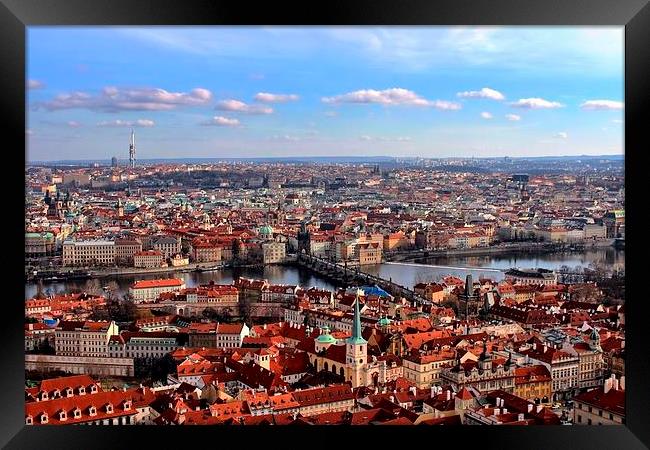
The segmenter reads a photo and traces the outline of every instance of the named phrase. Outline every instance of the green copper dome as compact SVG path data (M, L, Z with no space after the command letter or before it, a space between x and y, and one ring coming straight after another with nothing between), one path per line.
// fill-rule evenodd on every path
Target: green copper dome
M273 229L269 225L265 225L259 228L259 233L263 235L269 235L273 234Z
M378 321L379 326L383 327L391 324L391 320L385 316Z
M322 328L322 332L318 337L316 340L318 343L325 344L332 344L336 343L336 339L330 334L330 328L326 326Z

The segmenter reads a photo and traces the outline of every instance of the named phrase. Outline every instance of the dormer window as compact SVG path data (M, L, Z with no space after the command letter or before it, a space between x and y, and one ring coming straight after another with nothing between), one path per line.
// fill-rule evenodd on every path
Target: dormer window
M110 403L109 402L106 406L106 412L110 414L111 413L113 413L113 405Z
M40 397L41 400L48 400L48 393L44 391L42 391Z
M26 425L33 425L33 417L30 415L27 416L25 421Z
M95 385L91 385L90 390L91 393L97 393L97 386Z
M57 390L54 390L53 394L53 398L57 398L61 396L61 393L59 389L55 389Z
M73 414L75 419L80 418L81 416L81 410L77 407L76 409L75 407Z
M85 395L86 391L85 392L85 387L81 386L78 388L79 394L80 395Z
M61 421L65 421L67 419L67 415L65 411L63 410L59 412L59 420Z
M90 406L89 411L89 415L91 416L95 416L97 412L95 407L94 406Z
M73 389L71 388L67 388L66 391L66 397L71 397L75 394L73 394Z
M125 401L124 404L124 409L125 411L129 411L131 408L131 402L129 401Z
M43 413L41 416L41 424L47 424L48 422L48 417L47 413Z

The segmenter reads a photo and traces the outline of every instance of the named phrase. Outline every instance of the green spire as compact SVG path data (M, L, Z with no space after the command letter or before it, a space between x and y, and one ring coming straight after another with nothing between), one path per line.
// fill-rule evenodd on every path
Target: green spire
M348 343L353 344L364 344L368 342L363 339L361 332L362 332L360 317L359 302L360 304L359 295L359 291L357 291L354 310L354 317L352 334L351 338L348 339Z

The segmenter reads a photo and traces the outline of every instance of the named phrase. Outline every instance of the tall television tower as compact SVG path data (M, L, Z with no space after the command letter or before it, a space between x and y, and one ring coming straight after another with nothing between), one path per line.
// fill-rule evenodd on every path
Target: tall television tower
M134 168L135 166L136 155L135 140L134 130L132 128L131 132L129 148L129 164L130 168Z

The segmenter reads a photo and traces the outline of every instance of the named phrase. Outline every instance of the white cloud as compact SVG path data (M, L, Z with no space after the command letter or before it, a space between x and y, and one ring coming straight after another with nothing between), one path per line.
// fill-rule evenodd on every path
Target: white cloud
M273 114L273 109L269 107L261 105L247 104L241 101L233 99L226 99L218 102L215 109L219 110L235 112L240 112L250 114Z
M519 121L521 120L521 116L514 114L506 114L505 116L507 120L512 121Z
M367 135L361 135L358 139L365 141L370 141L393 142L408 142L412 141L412 138L408 136L390 137L374 137Z
M491 113L487 112L481 112L480 116L484 119L492 119L493 117L493 115Z
M582 103L580 107L584 110L620 110L624 109L624 103L619 101L605 100L589 100Z
M232 127L236 127L240 126L240 120L232 118L228 118L221 116L215 116L206 122L203 122L202 125L223 126Z
M272 140L290 142L296 142L301 140L301 138L297 136L289 135L276 135L271 137Z
M97 126L102 127L151 127L155 126L155 122L153 120L145 119L140 119L132 121L126 121L117 119L119 120L104 121L97 123Z
M568 133L566 132L559 132L554 135L555 138L566 139L568 138Z
M79 122L75 121L68 121L67 124L68 126L73 128L77 128L82 126Z
M612 122L618 124L622 124L623 122L623 120L619 119L613 119Z
M199 87L187 93L183 92L169 92L163 89L155 88L143 88L123 89L111 86L104 88L100 94L95 96L85 92L77 91L58 95L50 101L37 103L35 107L42 107L51 111L65 109L80 108L108 112L115 112L124 110L157 111L175 110L178 106L197 106L206 104L212 97L211 91Z
M41 89L45 87L45 85L42 81L33 79L29 79L27 83L27 88L30 89Z
M407 89L399 88L392 88L379 91L373 89L359 90L331 97L323 97L322 101L329 104L352 103L356 103L367 104L372 103L386 105L399 105L416 106L433 107L442 110L456 110L461 109L461 105L457 103L441 100L428 100Z
M297 101L299 98L299 96L295 94L276 94L260 92L255 95L254 98L257 101L267 103L282 103L290 101Z
M519 108L530 109L553 109L563 107L561 103L553 101L549 101L541 98L524 98L526 99L521 99L516 102L511 103L511 106Z
M500 100L504 100L505 96L500 92L486 87L478 91L466 91L457 93L457 96L461 98L476 98L483 99Z

